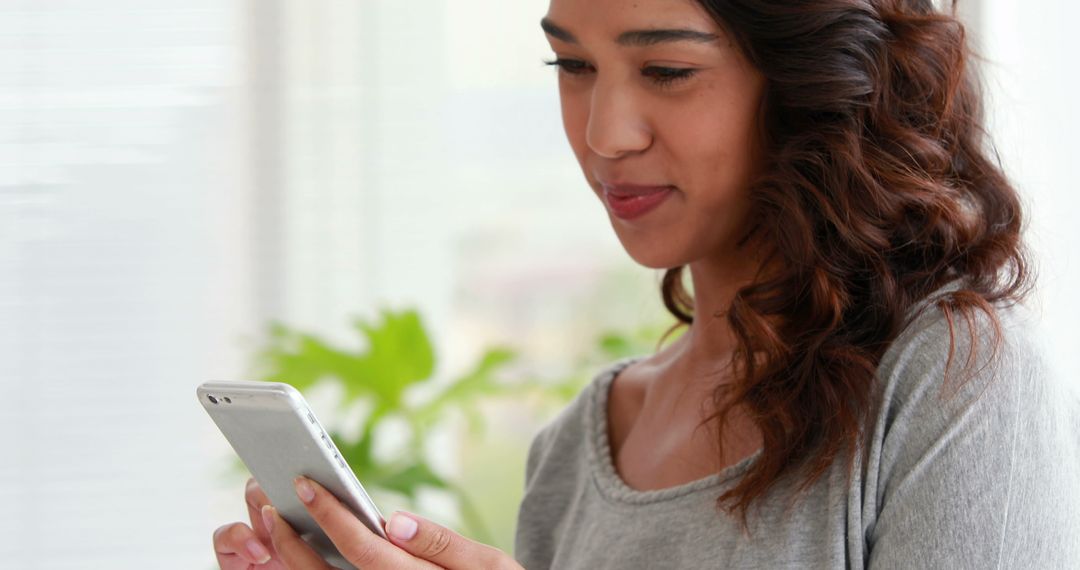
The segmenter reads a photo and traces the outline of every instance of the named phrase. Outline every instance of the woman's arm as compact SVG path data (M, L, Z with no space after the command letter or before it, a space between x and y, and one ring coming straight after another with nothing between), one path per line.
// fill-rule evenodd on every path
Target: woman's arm
M903 351L885 382L897 382L896 397L886 411L886 429L880 451L877 522L868 532L869 568L1080 568L1080 398L1048 370L1039 347L1023 327L1015 328L1004 322L1003 341L995 360L981 368L990 352L990 326L980 317L976 322L982 338L973 377L950 398L940 393L948 349L947 326L943 321L921 333ZM955 389L967 357L966 329L963 317L956 319L957 347L947 389Z

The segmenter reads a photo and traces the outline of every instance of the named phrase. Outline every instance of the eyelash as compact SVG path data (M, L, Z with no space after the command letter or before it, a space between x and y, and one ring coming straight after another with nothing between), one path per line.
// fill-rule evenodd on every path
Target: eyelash
M661 87L670 87L676 84L689 79L695 74L697 70L693 69L650 66L643 69L643 72L651 70L659 74L650 78L654 83ZM572 75L583 75L585 72L583 68L587 66L584 61L571 59L557 58L553 60L544 60L544 64L558 67L560 71Z

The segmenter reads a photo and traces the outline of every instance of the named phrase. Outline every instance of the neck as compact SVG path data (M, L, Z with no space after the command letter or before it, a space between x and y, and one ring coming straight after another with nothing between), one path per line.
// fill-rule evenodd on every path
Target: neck
M760 263L752 252L740 251L720 259L702 259L689 264L694 300L693 323L672 347L673 351L672 366L685 374L685 378L700 378L707 383L715 385L717 372L725 370L736 347L736 340L727 317L732 300L739 289L752 282Z

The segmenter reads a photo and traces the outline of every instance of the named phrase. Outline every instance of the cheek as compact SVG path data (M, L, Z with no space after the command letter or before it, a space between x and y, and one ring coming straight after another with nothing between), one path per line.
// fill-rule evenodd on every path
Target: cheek
M566 135L575 155L580 163L584 160L586 149L586 132L588 117L588 103L587 94L577 90L571 90L565 87L560 87L560 101L563 126Z
M717 189L726 193L736 192L741 187L749 184L755 165L757 138L757 116L759 99L753 94L714 93L696 98L672 109L673 119L668 126L672 131L667 140L678 141L678 148L672 150L679 158L680 168L690 175L688 183L694 186Z

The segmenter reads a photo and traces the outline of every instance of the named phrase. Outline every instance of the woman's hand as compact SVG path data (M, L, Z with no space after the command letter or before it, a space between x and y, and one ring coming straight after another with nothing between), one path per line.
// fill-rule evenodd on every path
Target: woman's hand
M252 477L248 479L245 489L245 499L251 526L238 522L224 525L215 530L213 536L213 543L220 570L249 570L253 565L260 569L271 570L288 570L273 546L267 529L260 513L263 505L269 505L270 501Z
M416 515L399 512L393 515L385 527L390 542L374 534L331 494L315 482L299 477L296 482L297 494L312 516L346 559L362 570L447 568L452 570L480 568L502 570L523 570L510 556L494 548L474 542ZM249 481L247 496L252 529L241 523L221 527L215 534L215 547L222 570L249 570L248 564L264 564L256 567L274 570L326 570L331 568L280 516L254 482ZM256 558L248 548L250 538L258 539L266 549L266 558Z

